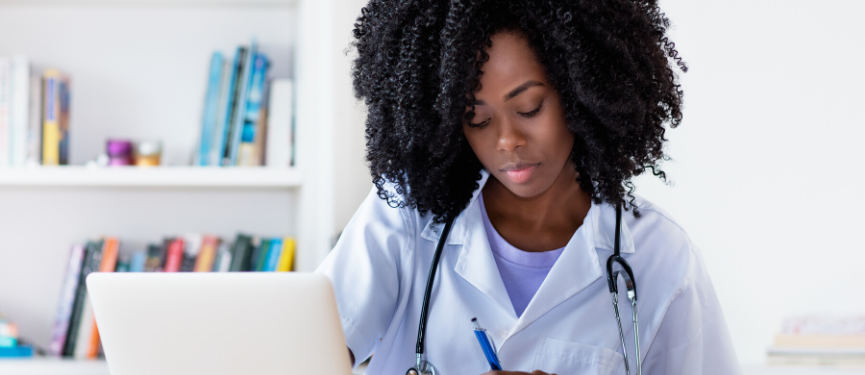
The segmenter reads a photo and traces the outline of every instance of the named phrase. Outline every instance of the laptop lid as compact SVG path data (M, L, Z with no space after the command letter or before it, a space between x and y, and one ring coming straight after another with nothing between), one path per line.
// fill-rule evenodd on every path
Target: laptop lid
M109 370L112 375L161 374L167 375L212 374L351 374L350 362L339 319L332 287L324 275L295 273L91 273L86 281Z

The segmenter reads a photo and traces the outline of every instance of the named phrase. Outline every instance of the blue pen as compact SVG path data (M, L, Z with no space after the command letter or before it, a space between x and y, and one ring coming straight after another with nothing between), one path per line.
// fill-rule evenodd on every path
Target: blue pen
M474 327L474 332L485 355L487 360L490 364L491 370L502 370L502 369L494 349L489 340L486 331L480 327L477 321L477 318L472 318L472 323Z

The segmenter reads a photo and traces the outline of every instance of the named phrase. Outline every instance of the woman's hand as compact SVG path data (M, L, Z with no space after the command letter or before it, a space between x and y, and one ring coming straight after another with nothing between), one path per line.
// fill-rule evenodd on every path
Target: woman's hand
M484 374L482 375L557 375L555 374L551 374L538 370L536 370L530 373L525 372L509 371L491 371Z

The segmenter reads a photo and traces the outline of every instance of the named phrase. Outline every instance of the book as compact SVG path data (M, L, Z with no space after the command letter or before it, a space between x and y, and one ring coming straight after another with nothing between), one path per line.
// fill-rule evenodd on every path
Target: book
M147 253L144 251L137 251L132 253L129 264L129 272L143 272L145 269L145 264L147 260Z
M32 347L27 345L20 346L5 348L0 348L0 358L19 358L32 357L34 352Z
M246 71L246 62L249 51L245 46L239 46L236 52L232 66L231 78L229 84L228 101L226 107L225 122L220 147L221 151L220 158L218 165L227 166L231 166L230 160L232 141L234 137L235 130L235 126L242 111L241 100L245 100L241 96L245 88L243 77Z
M218 103L217 108L217 115L213 134L210 139L212 143L209 149L208 165L213 166L220 166L222 161L227 133L227 128L230 114L228 113L231 108L230 106L234 91L233 80L234 65L225 61L223 63Z
M164 261L166 250L166 248L161 245L157 244L149 244L147 247L146 258L144 268L144 272L162 272L162 265Z
M95 319L89 294L85 296L85 300L82 312L77 335L74 338L75 342L73 356L76 359L88 359L88 356L92 339L92 334L95 327L94 323Z
M227 140L226 159L223 164L226 166L237 166L238 154L243 127L246 117L245 111L249 95L249 91L252 85L253 71L253 60L257 53L257 42L253 39L246 54L242 72L237 83L237 95L235 99L235 110L232 114L232 121L230 124L229 135Z
M280 238L274 238L270 240L269 249L265 260L264 265L261 270L267 272L272 272L276 271L278 264L279 259L281 254L283 250L283 240Z
M179 237L170 241L167 250L165 258L165 264L163 270L165 272L179 272L182 264L184 254L184 239Z
M258 121L261 111L267 72L269 65L267 58L264 54L256 52L251 61L252 65L251 74L246 102L244 108L243 121L241 127L240 142L238 150L237 165L242 166L255 166L259 165L258 154L255 145Z
M865 315L859 316L841 316L815 315L786 318L781 332L775 336L773 345L766 350L769 364L788 365L829 365L860 366L865 365Z
M49 355L60 356L63 354L63 347L65 343L73 308L75 302L75 298L82 266L84 261L85 249L85 245L74 245L71 250L67 266L56 317L48 350Z
M100 267L98 272L115 272L119 254L119 239L112 237L106 237L103 243L102 254ZM83 354L82 358L91 359L96 359L100 349L100 341L97 324L94 317L91 317L89 336L86 330L82 332L85 347L81 347ZM92 314L92 306L90 306L89 314ZM80 358L77 354L75 358Z
M43 87L43 80L41 76L35 75L31 75L30 80L29 97L30 95L29 104L28 126L27 135L27 148L26 165L40 165L42 162L42 115L43 97L42 93Z
M225 242L219 244L217 259L214 263L212 271L215 272L229 272L232 260L232 255L229 244Z
M11 108L11 62L9 58L5 57L0 57L0 167L5 167L10 165L11 149L10 150L11 142L10 116Z
M293 270L293 264L296 246L296 240L291 237L285 237L282 242L282 246L283 246L276 269L277 272L288 272Z
M253 144L254 152L254 165L259 166L265 165L267 130L267 126L268 110L267 106L269 95L269 81L266 81L263 90L263 95L261 108L255 126L256 131L255 132Z
M69 98L69 79L59 71L50 68L44 72L43 107L42 152L42 159L43 165L61 165L68 164L68 131L69 127L68 120Z
M220 240L216 237L211 235L205 235L202 239L201 249L196 260L194 267L194 272L210 272L213 268L213 267L217 253L217 248Z
M213 143L213 139L216 128L217 112L219 108L220 92L221 89L224 61L222 53L217 51L211 55L208 77L208 81L202 118L201 138L199 142L198 165L203 166L209 165L210 157L210 148Z
M263 271L266 263L268 254L270 250L270 245L271 239L267 238L261 238L259 243L256 247L253 257L253 262L252 267L249 271Z
M91 241L86 244L84 260L76 290L75 301L70 319L62 354L65 357L73 357L75 352L77 339L84 308L86 305L86 286L85 281L87 276L92 272L99 269L101 262L102 241Z
M234 272L247 271L250 267L252 251L253 250L252 237L245 234L238 234L235 239L231 257L231 263L229 271Z
M184 248L180 271L181 272L193 272L196 260L201 249L202 240L202 236L199 234L190 233L183 236L184 242Z
M25 165L27 157L27 151L29 116L30 64L27 58L19 55L11 57L10 72L10 91L9 122L10 144L10 165L18 167Z
M293 140L292 131L293 109L293 85L291 80L285 79L275 79L270 83L267 109L266 132L267 136L265 150L265 165L272 167L289 167L292 163L292 156Z

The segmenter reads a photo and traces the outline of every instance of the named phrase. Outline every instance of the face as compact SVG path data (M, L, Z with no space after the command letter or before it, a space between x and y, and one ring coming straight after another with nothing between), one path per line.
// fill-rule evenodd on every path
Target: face
M482 66L481 90L475 93L475 115L471 121L464 120L463 128L466 138L485 169L515 195L526 198L534 197L549 189L562 173L575 173L569 158L575 137L568 131L557 91L548 83L544 69L524 38L517 33L503 32L491 36L492 45L487 51L490 59Z

